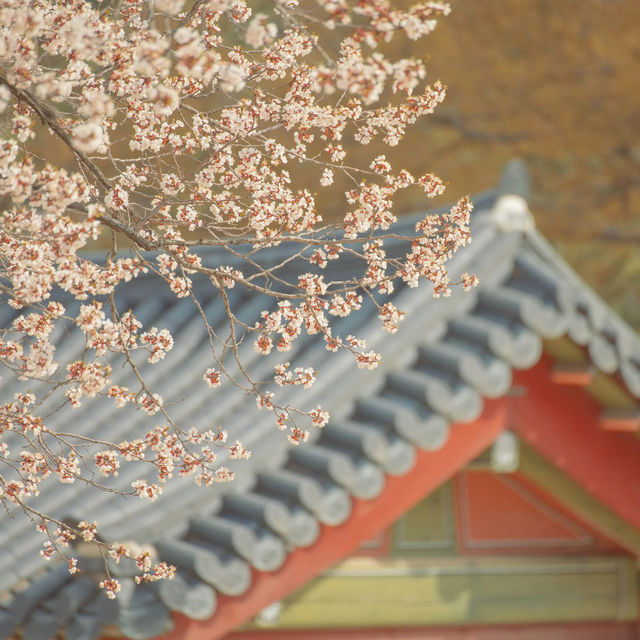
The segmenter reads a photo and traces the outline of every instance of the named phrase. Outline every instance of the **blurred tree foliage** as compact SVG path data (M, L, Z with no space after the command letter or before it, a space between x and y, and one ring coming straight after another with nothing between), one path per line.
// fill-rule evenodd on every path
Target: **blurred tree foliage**
M530 168L533 187L532 208L540 229L556 245L577 270L627 321L640 328L640 39L640 3L634 0L452 0L453 11L428 40L431 77L440 77L448 86L448 97L425 136L415 149L405 152L450 182L447 198L477 191L496 181L504 162L514 155L524 158Z

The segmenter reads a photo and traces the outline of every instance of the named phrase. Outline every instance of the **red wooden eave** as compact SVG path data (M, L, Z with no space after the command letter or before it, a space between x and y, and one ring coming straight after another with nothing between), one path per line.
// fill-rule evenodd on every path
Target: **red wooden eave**
M175 629L163 637L169 640L217 640L248 620L269 604L284 597L356 550L363 541L374 536L381 530L388 527L404 513L445 481L490 445L496 437L507 425L508 403L506 399L487 401L482 414L473 424L453 424L445 447L433 452L419 451L415 466L409 473L398 477L387 477L385 488L379 497L372 501L354 500L351 515L345 524L337 527L323 527L317 542L309 548L293 550L281 570L273 573L254 572L251 586L247 593L238 597L220 597L214 617L205 621L194 621L182 615L174 616Z
M433 452L418 452L416 465L410 472L400 477L388 477L385 488L377 499L370 501L354 500L352 514L346 523L338 527L323 527L317 542L309 548L293 550L281 570L273 573L254 572L252 584L247 593L238 597L221 597L214 617L205 621L194 621L182 615L174 616L175 629L163 637L169 640L217 640L248 620L269 604L284 597L356 550L362 542L389 526L405 512L449 478L486 448L505 427L515 430L534 448L582 486L606 507L640 530L640 440L629 433L604 431L600 427L601 406L583 388L554 384L551 358L544 356L531 370L515 373L514 384L527 390L522 396L487 400L482 414L474 423L452 425L448 441L443 448ZM608 638L625 638L626 628L617 630L623 635L601 636ZM483 638L488 636L454 635L450 638ZM503 637L494 633L491 638Z

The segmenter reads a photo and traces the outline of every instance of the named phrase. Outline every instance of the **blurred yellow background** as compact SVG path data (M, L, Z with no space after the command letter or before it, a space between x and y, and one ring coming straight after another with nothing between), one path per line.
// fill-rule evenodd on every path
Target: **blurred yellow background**
M484 189L498 181L503 164L515 155L524 159L530 169L533 189L531 207L539 227L588 283L631 323L640 327L640 1L634 0L452 0L452 13L414 50L413 55L429 55L429 79L441 79L448 87L448 97L433 117L425 119L419 128L427 135L411 136L401 151L405 165L417 173L429 169L450 183L445 200ZM406 211L425 204L408 202L401 205ZM410 54L411 43L404 43L404 54Z

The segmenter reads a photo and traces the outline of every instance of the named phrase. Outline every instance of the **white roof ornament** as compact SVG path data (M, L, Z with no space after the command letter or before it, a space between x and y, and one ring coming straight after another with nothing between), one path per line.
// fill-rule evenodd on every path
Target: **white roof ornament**
M255 622L260 626L275 626L279 623L282 610L282 605L280 601L275 601L260 611L255 618Z
M517 232L528 233L534 230L535 226L535 221L529 209L527 201L521 195L510 194L506 194L499 197L496 202L492 211L491 216L497 227L504 233Z
M530 191L529 174L525 163L519 159L513 159L504 168L498 188L498 195L491 216L498 228L505 233L516 232L529 233L535 228L535 223L528 206Z
M492 446L490 456L492 470L498 473L512 473L518 470L519 462L519 442L517 436L509 430L505 430L499 434Z

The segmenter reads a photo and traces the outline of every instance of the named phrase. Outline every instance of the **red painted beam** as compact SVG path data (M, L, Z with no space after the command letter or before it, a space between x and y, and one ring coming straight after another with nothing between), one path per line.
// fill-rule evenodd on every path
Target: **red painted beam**
M456 627L434 627L373 629L298 630L268 630L237 632L225 636L224 640L638 640L634 623L596 623L545 624Z
M530 445L583 487L605 506L636 528L640 530L640 440L631 433L602 430L601 425L602 407L583 389L572 387L560 387L552 383L552 363L550 357L544 356L533 369L514 373L514 384L526 387L528 392L521 397L512 399L514 406L510 427L516 430Z
M636 412L632 414L618 413L604 413L600 419L600 427L605 430L612 431L636 432L640 430L640 412Z
M586 387L592 382L594 375L594 369L592 365L584 364L561 364L556 363L551 370L551 381L556 384L572 386Z
M509 399L487 400L482 415L471 424L452 425L448 440L442 448L433 452L419 451L415 467L402 477L387 477L385 488L380 496L372 501L354 500L352 514L346 523L338 527L323 527L319 539L312 547L293 551L281 569L273 573L254 572L251 588L247 593L238 597L220 597L215 615L210 620L196 622L181 615L175 615L175 629L163 637L169 640L217 640L251 618L267 605L284 597L356 550L362 542L389 526L410 508L434 490L490 445L506 425L509 405Z

